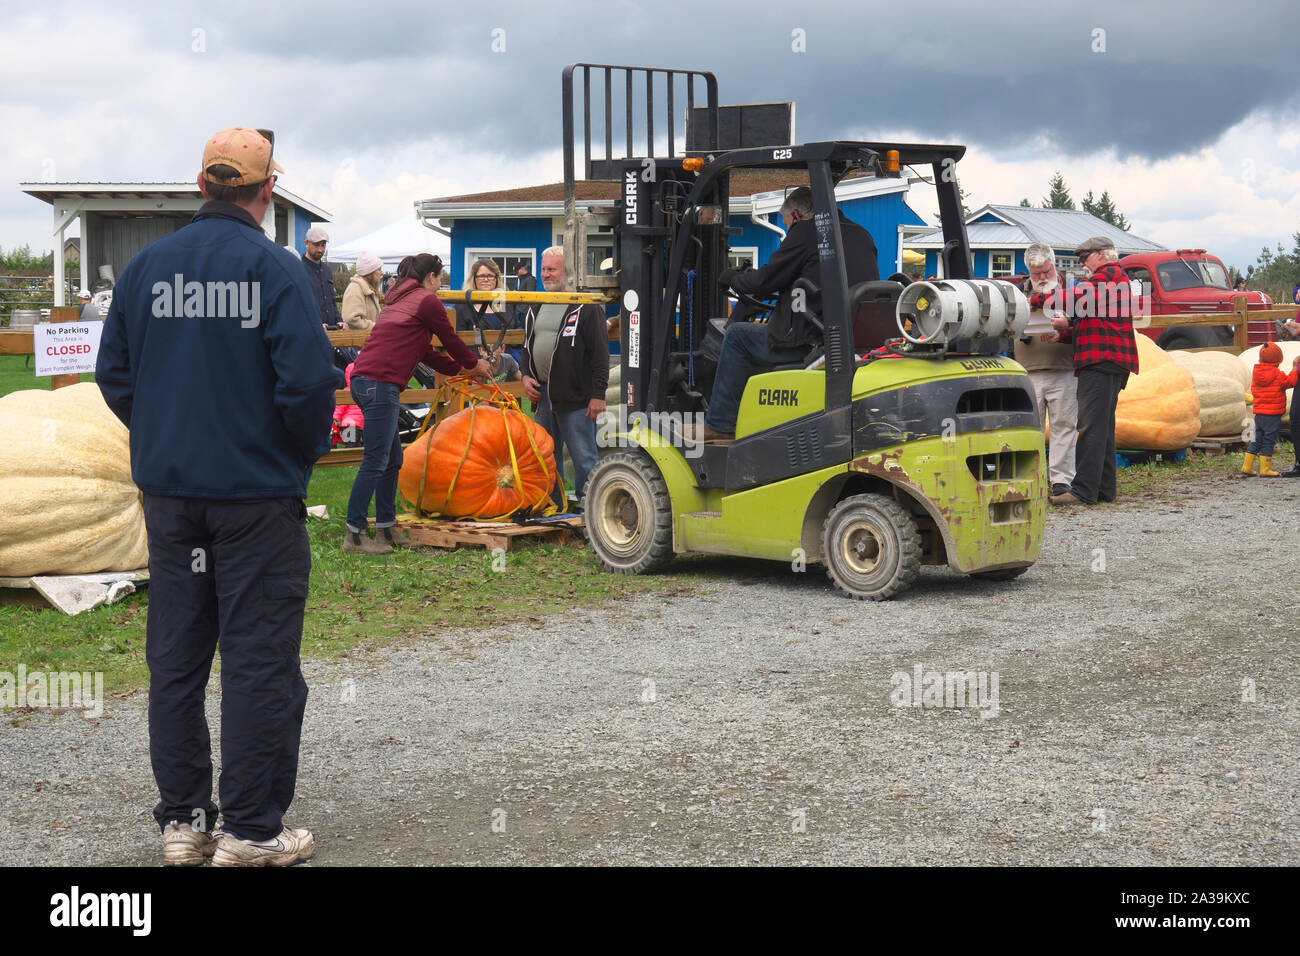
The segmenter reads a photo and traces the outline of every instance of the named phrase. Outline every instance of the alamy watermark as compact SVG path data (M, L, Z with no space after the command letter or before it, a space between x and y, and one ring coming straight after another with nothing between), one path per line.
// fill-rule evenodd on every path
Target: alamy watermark
M896 707L940 708L957 709L969 708L979 710L980 719L996 717L999 711L999 672L954 671L941 672L917 663L910 674L904 671L895 672L890 679L893 689L890 695L891 703Z
M239 318L241 328L256 328L260 323L260 281L186 281L182 274L175 273L172 282L158 281L152 287L153 298L152 315L158 318Z
M89 719L96 719L103 714L103 672L28 672L25 664L20 664L16 674L8 671L0 671L0 709L33 708L71 709L83 711L83 716Z
M634 411L629 415L622 406L617 416L607 411L597 421L596 443L599 448L634 448L640 446L636 435L642 431L656 436L664 443L679 449L685 458L698 458L702 456L704 443L700 437L704 427L705 415L701 413L675 412L652 412Z

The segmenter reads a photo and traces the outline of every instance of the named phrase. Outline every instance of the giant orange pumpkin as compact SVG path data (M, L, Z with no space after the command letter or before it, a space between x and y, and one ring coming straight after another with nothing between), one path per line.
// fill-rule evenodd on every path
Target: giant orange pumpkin
M553 441L545 429L517 410L483 404L467 408L451 416L406 447L399 477L399 491L421 512L457 518L496 518L511 515L521 510L540 512L546 509L556 478Z
M1141 450L1179 450L1187 447L1200 431L1199 400L1194 379L1191 372L1170 360L1167 354L1145 335L1136 336L1140 371L1130 375L1125 388L1120 392L1116 410L1115 442L1117 448Z

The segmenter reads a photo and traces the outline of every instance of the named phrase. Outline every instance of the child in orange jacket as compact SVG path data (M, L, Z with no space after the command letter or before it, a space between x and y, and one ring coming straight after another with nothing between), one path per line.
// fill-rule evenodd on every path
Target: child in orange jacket
M1255 472L1255 461L1258 454L1260 476L1277 478L1281 474L1272 470L1270 461L1278 436L1282 414L1285 410L1286 390L1297 385L1297 368L1300 364L1300 357L1293 361L1291 372L1284 375L1279 368L1283 356L1280 347L1274 343L1267 343L1261 349L1258 362L1253 369L1251 387L1255 420L1255 436L1246 449L1242 470L1243 475L1253 476Z

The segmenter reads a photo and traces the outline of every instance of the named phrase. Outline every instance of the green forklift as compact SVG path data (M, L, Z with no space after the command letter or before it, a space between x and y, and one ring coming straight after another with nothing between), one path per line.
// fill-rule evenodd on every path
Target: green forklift
M1013 360L1001 356L1029 323L1029 302L1011 283L974 279L955 169L965 147L840 141L720 150L717 80L708 72L574 64L563 71L566 248L571 287L618 297L621 403L598 435L603 455L589 477L585 495L585 530L589 545L604 568L619 573L650 573L682 554L732 555L786 562L798 570L817 563L849 598L883 600L907 591L923 565L942 565L975 578L1008 581L1036 561L1042 544L1047 488L1044 441L1028 376ZM752 375L744 389L733 443L699 442L684 438L681 423L703 421L726 324L729 292L716 281L728 264L729 180L738 170L777 170L812 189L821 281L799 280L809 318L823 338L801 361ZM937 192L944 239L942 281L847 283L835 197L835 185L848 176L898 177L908 168L927 168ZM582 80L585 180L617 181L620 195L613 208L580 208L576 193L575 77ZM630 106L625 155L613 157L611 103L616 88L623 103L644 106L647 151L634 153ZM587 268L586 236L606 228L613 235L612 273ZM656 155L653 121L656 78L666 81L668 155ZM676 150L673 95L683 84L695 138ZM592 123L593 85L599 103L603 77L604 121ZM592 127L605 138L605 158L592 158ZM757 311L772 304L730 292ZM708 105L694 107L701 86Z

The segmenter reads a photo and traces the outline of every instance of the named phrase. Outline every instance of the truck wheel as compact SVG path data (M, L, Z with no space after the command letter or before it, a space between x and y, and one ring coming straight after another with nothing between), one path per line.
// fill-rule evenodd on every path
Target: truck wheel
M665 482L653 462L645 454L620 452L602 458L589 475L585 492L584 526L588 543L600 563L608 570L620 573L639 574L661 568L673 558L671 501Z
M1232 346L1233 336L1231 328L1222 326L1190 326L1165 329L1156 340L1156 344L1165 351L1195 348Z
M835 506L825 520L822 536L822 551L830 579L846 594L855 599L886 600L904 591L913 583L918 573L921 556L921 539L915 520L904 508L891 498L876 494L863 494L846 498Z
M971 573L970 577L974 579L994 581L1008 581L1016 578L1022 575L1029 569L1030 565L1025 565L1019 567L1011 568L1007 568Z

